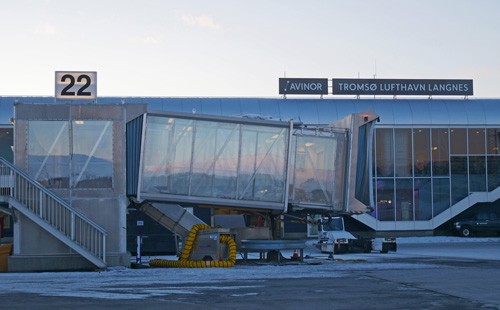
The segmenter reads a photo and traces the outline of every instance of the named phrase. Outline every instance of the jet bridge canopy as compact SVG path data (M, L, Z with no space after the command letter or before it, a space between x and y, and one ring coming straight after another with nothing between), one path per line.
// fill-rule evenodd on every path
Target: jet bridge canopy
M139 201L147 200L173 203L207 205L286 212L289 206L300 208L341 211L344 207L344 182L346 162L346 144L347 132L343 129L294 127L292 122L273 121L258 119L219 117L176 113L147 113L129 122L127 129L127 187L129 196L136 196Z

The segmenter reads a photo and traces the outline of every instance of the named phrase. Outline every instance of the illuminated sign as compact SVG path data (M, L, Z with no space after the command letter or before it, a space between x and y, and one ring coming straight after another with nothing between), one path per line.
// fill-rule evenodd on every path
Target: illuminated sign
M436 95L465 95L463 96L473 95L473 80L435 80L413 79L332 79L333 95L427 95L431 96Z

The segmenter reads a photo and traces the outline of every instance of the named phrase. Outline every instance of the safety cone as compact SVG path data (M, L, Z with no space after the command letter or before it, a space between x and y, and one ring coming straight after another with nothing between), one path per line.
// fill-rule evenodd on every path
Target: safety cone
M292 257L290 258L293 260L300 260L300 255L299 257L298 249L295 249Z

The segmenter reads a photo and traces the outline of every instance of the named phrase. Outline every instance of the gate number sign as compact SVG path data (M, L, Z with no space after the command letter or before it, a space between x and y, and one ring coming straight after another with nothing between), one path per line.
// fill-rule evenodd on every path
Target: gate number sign
M92 100L96 99L97 83L97 72L70 71L55 71L55 98L61 100L67 100L65 99L73 100L77 99L82 100Z

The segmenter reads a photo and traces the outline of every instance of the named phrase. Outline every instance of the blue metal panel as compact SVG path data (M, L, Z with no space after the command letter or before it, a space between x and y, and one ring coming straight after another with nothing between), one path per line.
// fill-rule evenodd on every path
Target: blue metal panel
M431 124L430 104L430 100L412 100L410 106L412 117L412 124L415 125L420 125Z
M380 119L380 124L383 125L390 125L394 124L394 117L395 119L393 108L392 109L394 102L395 104L395 100L377 100L374 104L374 111L379 115Z
M259 105L260 107L260 112L264 117L268 117L268 116L275 120L280 120L281 118L280 108L279 105L279 101L283 100L285 99L251 99L254 103ZM246 111L249 112L250 114L250 111Z
M43 104L50 103L55 103L55 101L54 97L37 97L25 96L21 96L19 97L10 97L13 99L10 101L14 102L16 101L22 103L39 103Z
M252 98L240 98L239 101L240 102L241 114L242 115L256 114L265 119L266 117L271 115L264 115L262 114L260 106L259 101Z
M127 100L128 99L123 98L111 97L101 97L97 99L98 104L112 104L123 103L132 103ZM134 103L140 103L138 102L142 99L139 98L135 100Z
M338 116L336 104L331 100L319 100L317 105L318 115L318 122L321 124L330 124L338 120L339 118Z
M138 182L139 174L142 139L143 115L138 117L127 123L126 128L126 159L127 177L126 181L127 191L127 195L137 195Z
M317 104L320 100L309 100L305 99L300 101L299 100L298 108L298 112L303 122L305 122L311 124L318 124L319 122L319 118Z
M437 100L433 99L435 100L428 100L430 117L430 124L435 126L438 125L448 125L450 122L449 118L450 116L448 110L448 108L445 102L445 100Z
M201 106L198 98L187 99L185 98L161 98L162 105L161 110L164 111L182 112L187 113L193 113L193 108L195 112L201 110Z
M362 113L372 111L370 112L375 112L374 104L376 101L369 99L371 100L355 100L355 113Z
M482 104L478 104L474 102L470 102L469 100L462 100L465 102L464 106L467 114L468 120L468 124L472 126L479 126L477 125L483 126L486 122L485 112Z
M468 123L468 119L467 110L465 104L466 104L466 100L462 100L458 101L456 100L444 101L443 99L443 103L446 104L449 115L449 124L452 125L467 125Z
M485 112L485 119L486 125L489 125L500 126L500 104L499 100L481 100L481 103Z
M393 104L394 121L394 125L398 125L409 126L413 125L413 122L412 111L410 107L410 102L412 102L413 101L405 100L397 100L397 99L393 101L397 101Z
M291 117L313 123L331 123L352 113L361 112L370 106L380 117L380 125L400 125L409 126L427 124L436 126L465 125L481 125L498 126L500 122L500 99L494 99L380 99L308 99L239 98L195 98L129 97L98 97L97 104L142 103L147 103L149 110L171 111L189 113L217 115L254 114L278 120L285 120ZM24 103L38 103L47 104L55 102L53 97L31 96L12 96L8 97L0 97L0 124L9 124L9 118L13 116L12 104L16 101Z
M219 98L202 98L201 101L201 111L199 111L200 114L213 115L221 115L221 111L220 102Z
M297 100L291 100L285 99L287 100L282 100L278 101L279 108L280 114L280 119L284 121L291 119L293 119L295 123L296 122L301 122L302 120L299 113L298 108L299 104Z
M160 110L164 110L163 105L163 98L144 98L144 102L148 104L148 107L152 107L150 108L156 110L162 111Z
M185 107L179 112L190 113L201 113L202 109L202 100L199 98L195 98L193 99L187 100L183 100L184 104Z
M346 99L339 101L339 104L337 104L338 118L341 119L342 119L349 115L353 113L356 113L355 100L344 100Z
M221 115L225 116L229 116L236 117L241 116L242 113L240 104L240 100L237 98L222 98L224 99L220 99L220 101Z

